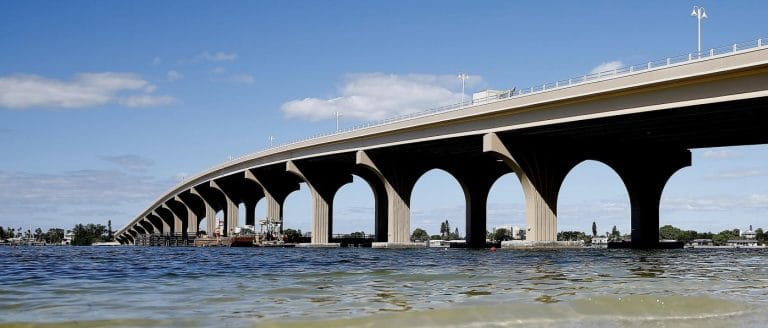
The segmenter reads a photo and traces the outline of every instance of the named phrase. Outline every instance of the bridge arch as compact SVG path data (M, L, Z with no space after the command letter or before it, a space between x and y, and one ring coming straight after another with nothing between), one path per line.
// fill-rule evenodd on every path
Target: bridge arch
M591 237L592 231L592 221L596 224L598 236L611 232L614 225L622 235L631 233L631 211L628 192L625 183L614 168L607 163L599 159L584 159L572 167L568 172L560 187L557 205L558 223L558 232L567 231L580 231Z
M343 233L363 232L368 235L376 234L376 199L375 192L369 182L357 175L353 175L352 182L342 185L335 194L333 200L334 205L333 208L334 227L344 227L340 229L335 229L331 232L336 234Z
M450 228L450 234L454 233L457 228L461 237L465 237L467 232L465 218L467 192L454 174L442 168L436 167L425 171L416 178L410 192L411 222L409 231L413 232L417 228L421 228L431 235L440 235L441 223L448 221Z
M504 228L509 230L516 226L519 230L516 236L509 231L510 235L498 239L508 239L506 238L520 239L524 238L526 226L526 215L525 196L520 179L518 174L514 172L509 172L497 178L491 186L487 199L487 217L486 228L488 233L494 233L494 228Z

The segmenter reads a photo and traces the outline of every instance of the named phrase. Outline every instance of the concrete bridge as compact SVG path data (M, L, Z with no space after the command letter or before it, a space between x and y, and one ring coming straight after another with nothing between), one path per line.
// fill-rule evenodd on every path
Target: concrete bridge
M470 104L429 112L272 148L223 163L186 180L165 193L118 232L117 239L124 244L133 244L139 236L156 233L171 233L194 236L200 223L205 219L208 233L215 230L215 213L224 212L224 235L230 235L239 222L239 205L244 204L246 211L245 224L255 224L255 206L262 198L266 199L268 219L281 222L285 198L304 182L309 188L313 202L312 245L329 244L333 223L332 211L335 192L355 175L365 180L373 191L375 202L375 241L391 246L408 245L410 234L410 204L412 188L423 173L438 167L453 175L462 187L466 202L466 238L469 246L484 246L486 237L486 201L491 186L502 175L513 171L518 177L525 195L527 239L535 241L555 241L557 229L557 200L561 184L571 169L585 160L595 160L606 164L616 172L625 185L630 199L632 247L644 248L658 246L659 202L666 182L676 171L691 165L691 149L698 148L768 143L768 49L761 40L684 56L511 92Z

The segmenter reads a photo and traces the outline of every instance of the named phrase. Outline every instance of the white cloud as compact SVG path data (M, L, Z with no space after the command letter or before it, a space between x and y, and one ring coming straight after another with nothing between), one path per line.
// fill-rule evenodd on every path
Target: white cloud
M218 66L210 70L210 73L215 76L211 78L211 82L224 82L246 84L252 84L256 81L252 75L246 73L234 74L227 74L227 71L224 67Z
M174 70L171 70L167 72L166 76L166 80L170 82L178 81L179 80L183 79L183 74L179 72Z
M592 74L610 71L624 67L624 65L622 61L611 61L609 62L605 62L593 68L590 73Z
M139 95L134 95L118 99L118 103L124 106L129 107L159 107L173 105L176 101L175 97L168 96L156 96L145 94Z
M249 74L236 74L228 76L228 80L235 83L249 84L253 84L255 81L253 76Z
M153 161L136 155L127 154L129 155L119 155L101 156L101 159L127 169L134 170L143 170L153 165Z
M152 64L155 65L159 65L162 61L162 59L161 58L156 56L156 57L153 58Z
M751 177L764 176L764 171L757 169L743 169L739 170L723 171L716 174L713 178L718 179L738 179Z
M239 57L236 53L231 53L217 52L213 53L205 52L198 56L198 58L208 61L214 62L233 61Z
M104 105L117 100L118 94L126 92L153 92L155 87L135 74L127 73L101 72L103 73L83 73L75 75L72 79L67 81L47 78L34 75L16 75L0 77L0 107L4 107L16 109L37 108L83 108ZM167 100L172 97L167 96L155 97ZM127 101L131 104L137 104L137 101Z
M317 98L307 98L286 102L280 107L288 118L299 118L314 121L334 117L334 112L341 112L346 118L365 120L373 120L420 111L456 103L461 99L461 93L453 90L459 89L460 84L454 75L425 75L415 74L401 75L377 73L351 74L346 77L344 83L339 89L339 96L325 99ZM472 76L468 82L470 87L482 83L482 76Z
M115 220L126 221L136 214L136 209L143 208L164 190L176 183L168 179L158 179L151 176L132 174L111 170L80 170L48 174L0 171L0 210L0 217L4 218L4 225L28 227L28 225L69 228L76 223L84 223L84 220L102 220L104 225L108 217L113 219L113 226L121 224Z
M702 157L702 158L707 159L728 159L737 158L740 156L738 152L731 150L725 149L723 150L707 150L703 152Z
M748 209L768 209L768 194L751 194L749 195L727 196L717 196L690 198L666 198L662 201L661 205L664 210L677 211L694 211L696 212L709 211L731 213L737 211Z

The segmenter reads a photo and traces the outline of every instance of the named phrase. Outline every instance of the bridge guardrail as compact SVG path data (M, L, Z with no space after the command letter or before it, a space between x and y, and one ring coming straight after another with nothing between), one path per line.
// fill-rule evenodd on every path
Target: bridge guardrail
M618 77L654 69L658 69L679 64L709 59L715 57L735 54L742 51L756 50L766 46L765 41L761 38L753 40L714 48L707 50L653 60L640 64L628 65L615 69L585 74L577 77L545 83L524 88L515 88L503 91L501 95L507 95L503 97L496 95L480 99L471 100L391 117L379 120L365 122L335 131L326 131L318 134L296 139L277 145L263 148L253 153L246 154L237 158L254 155L258 153L328 136L341 134L403 121L418 117L428 116L435 113L441 113L461 109L466 109L478 104L485 104L501 100L543 92L558 88L571 86L592 81Z

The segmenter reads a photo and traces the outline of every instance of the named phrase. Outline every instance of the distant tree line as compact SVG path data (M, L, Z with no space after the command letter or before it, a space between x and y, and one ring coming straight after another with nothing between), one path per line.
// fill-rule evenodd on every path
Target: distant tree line
M41 228L37 228L33 231L29 229L25 231L21 228L12 228L0 226L0 240L8 240L14 238L22 239L26 241L35 242L44 242L48 244L60 244L64 239L65 235L65 230L60 228L50 228L47 232L43 232ZM70 245L75 245L84 246L91 245L95 242L109 241L113 241L113 231L106 226L99 224L77 224L73 229L66 231L66 233L73 233L73 238ZM111 221L109 225L111 228Z
M671 225L664 225L659 230L659 239L676 240L686 243L688 243L696 239L712 239L714 245L720 246L725 245L728 240L741 239L740 231L738 229L728 230L724 230L716 234L709 232L704 232L700 233L693 230L682 230ZM762 228L757 228L755 231L755 240L761 243L765 243L766 239L766 234Z

